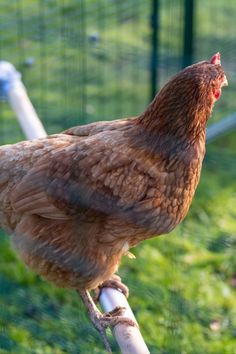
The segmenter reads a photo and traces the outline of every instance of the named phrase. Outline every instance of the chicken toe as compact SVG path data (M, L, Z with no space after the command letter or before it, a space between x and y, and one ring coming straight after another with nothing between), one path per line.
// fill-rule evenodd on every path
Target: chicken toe
M106 349L111 354L111 348L108 340L106 334L106 330L108 327L112 328L118 324L123 324L131 326L138 326L135 322L129 318L122 316L125 310L125 307L117 307L111 311L103 314L99 311L88 291L78 290L80 296L87 309L92 323L99 333Z
M99 286L95 291L94 301L98 302L102 289L105 288L113 288L123 293L126 298L126 300L129 296L129 288L123 283L122 283L121 279L118 275L114 274L111 278L105 281L101 284Z

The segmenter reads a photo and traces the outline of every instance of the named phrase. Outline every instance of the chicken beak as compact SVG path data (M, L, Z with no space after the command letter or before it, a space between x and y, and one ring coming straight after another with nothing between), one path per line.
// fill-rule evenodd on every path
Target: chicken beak
M221 87L228 86L228 81L225 75L224 74L222 82Z

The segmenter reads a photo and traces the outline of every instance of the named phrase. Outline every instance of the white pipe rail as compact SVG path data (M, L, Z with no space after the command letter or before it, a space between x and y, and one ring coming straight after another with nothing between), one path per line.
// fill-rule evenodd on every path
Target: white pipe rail
M127 354L151 354L150 353L145 343L140 331L138 327L130 326L120 323L115 326L113 330L113 334L120 348L122 354ZM121 306L126 308L125 312L121 315L132 319L137 325L137 322L125 296L119 291L111 288L103 288L99 300L102 307L105 312L110 312L115 308Z
M47 134L32 105L29 99L25 88L21 80L21 75L16 70L12 64L4 61L0 61L0 97L7 99L12 107L21 126L24 133L29 140L39 138L46 137ZM123 354L150 354L150 353L143 339L138 327L131 326L121 323L114 326L113 333ZM111 311L116 307L126 307L126 311L121 316L128 317L137 323L133 313L124 295L120 291L110 288L103 288L100 297L100 303L104 311L107 312Z
M41 137L46 137L47 134L40 120L37 115L31 102L28 96L25 88L21 80L21 76L19 72L17 72L13 65L5 61L0 61L0 84L1 90L0 94L2 98L7 98L12 108L16 115L22 129L28 139L30 140Z
M227 133L236 129L236 113L234 112L218 122L217 122L210 126L207 130L207 143L211 142L218 138L218 137L223 135L223 134Z

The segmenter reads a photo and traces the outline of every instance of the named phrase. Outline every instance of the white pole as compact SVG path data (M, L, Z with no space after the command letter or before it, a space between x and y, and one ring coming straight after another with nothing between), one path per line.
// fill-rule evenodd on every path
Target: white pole
M0 61L0 96L4 97L8 99L15 113L24 133L28 139L41 138L46 137L47 134L32 105L30 101L25 88L21 80L21 75L16 70L12 64L4 61ZM150 353L142 337L138 327L130 326L122 324L118 324L113 328L113 333L123 354L150 354ZM100 297L100 303L105 312L111 311L117 307L124 307L127 309L122 316L128 317L137 323L133 313L124 295L120 291L110 288L103 288Z
M136 327L120 323L115 326L113 330L113 335L114 335L122 353L125 354L150 354L139 329ZM127 300L124 295L120 291L110 288L103 288L99 300L102 307L105 312L110 312L115 308L121 306L126 308L125 312L121 316L126 317L132 319L136 324L137 322Z
M236 113L234 112L218 122L215 123L210 126L207 130L207 143L211 142L218 138L218 137L223 135L228 132L232 131L236 129Z
M38 117L30 100L28 96L25 88L21 80L21 75L16 70L13 65L5 61L0 61L0 74L1 92L1 96L7 98L10 104L16 115L22 129L28 139L30 140L41 137L46 137L47 134L41 122Z

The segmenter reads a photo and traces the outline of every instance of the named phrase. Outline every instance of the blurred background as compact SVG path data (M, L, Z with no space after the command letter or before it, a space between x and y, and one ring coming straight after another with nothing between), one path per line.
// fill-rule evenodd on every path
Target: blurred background
M208 59L219 50L229 83L216 105L210 124L222 119L236 111L236 43L236 4L234 0L223 1L197 0L34 0L0 0L0 60L10 61L20 71L32 102L48 133L57 133L69 127L98 120L109 120L136 115L143 110L166 80L183 67L197 61ZM147 241L135 249L136 260L123 260L119 273L130 289L130 303L135 313L150 351L154 354L236 354L236 131L232 130L208 145L201 181L187 219L170 235ZM56 288L25 268L10 246L9 239L2 231L0 239L0 353L44 354L81 353L104 353L99 337L88 320L82 304L74 292ZM0 145L23 140L24 136L8 103L1 101L0 106ZM112 338L114 353L119 352Z

